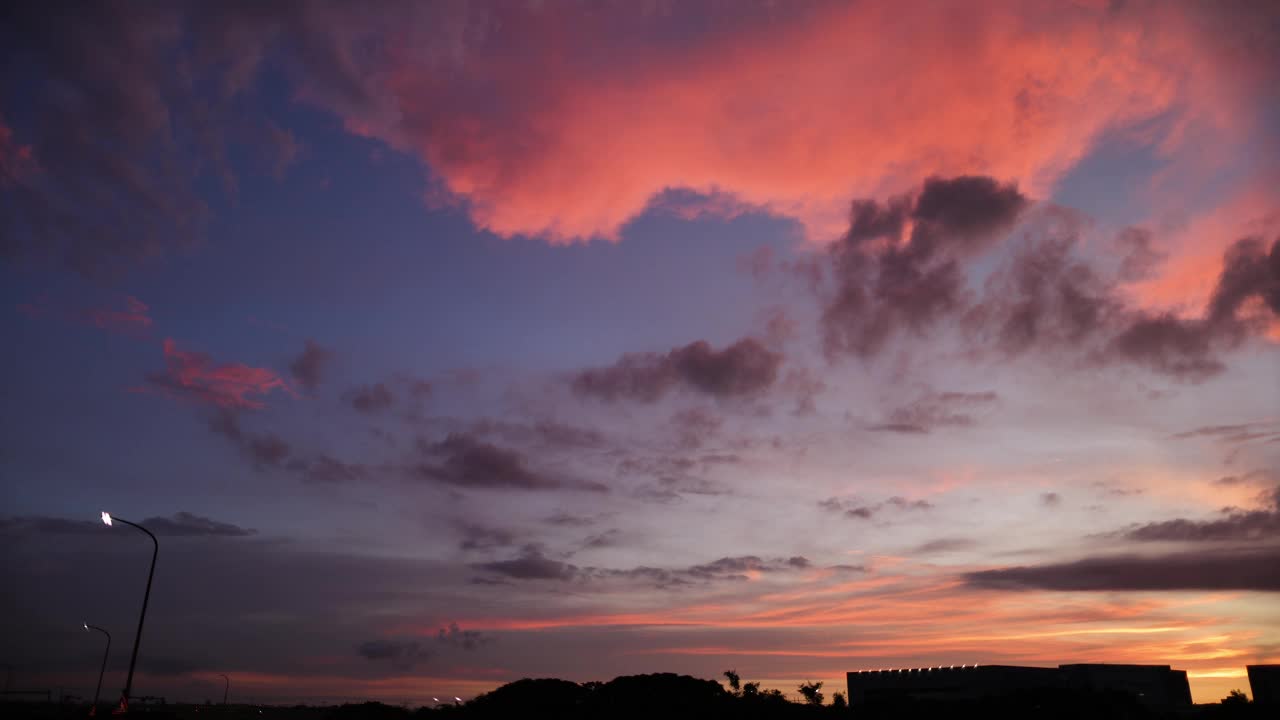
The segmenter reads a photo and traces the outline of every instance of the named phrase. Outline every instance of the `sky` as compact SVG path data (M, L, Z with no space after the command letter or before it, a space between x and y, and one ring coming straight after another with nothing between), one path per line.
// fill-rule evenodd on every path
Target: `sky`
M589 681L655 671L718 678L724 669L789 693L808 679L842 691L848 670L971 664L1151 663L1186 669L1197 702L1248 689L1244 665L1280 661L1280 95L1280 9L1267 2L394 2L14 3L0 11L0 537L0 624L10 685L91 694L103 646L83 621L114 633L104 695L122 688L152 548L141 532L97 521L103 509L152 529L160 545L134 694L215 700L228 674L233 699L269 702L467 698L525 676Z

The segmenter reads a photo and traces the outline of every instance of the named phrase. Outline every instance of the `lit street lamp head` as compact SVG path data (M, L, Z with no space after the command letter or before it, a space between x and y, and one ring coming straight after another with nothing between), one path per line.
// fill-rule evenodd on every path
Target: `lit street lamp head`
M101 511L101 518L104 524L108 526L112 526L112 519L111 514L105 511Z

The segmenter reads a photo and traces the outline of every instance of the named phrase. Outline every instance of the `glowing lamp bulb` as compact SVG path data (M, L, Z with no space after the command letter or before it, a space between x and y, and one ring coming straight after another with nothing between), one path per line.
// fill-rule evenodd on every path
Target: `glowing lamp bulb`
M112 526L112 519L110 513L103 511L101 514L101 518L104 524L108 526Z

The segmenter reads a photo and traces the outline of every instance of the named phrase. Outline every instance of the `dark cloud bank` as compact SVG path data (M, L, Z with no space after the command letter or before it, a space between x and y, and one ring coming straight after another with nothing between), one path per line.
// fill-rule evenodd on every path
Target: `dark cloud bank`
M608 487L598 482L553 476L532 468L523 455L514 450L503 448L463 433L452 433L440 442L422 442L419 447L425 459L410 471L416 476L463 488L486 489L551 490L562 489L607 492Z
M990 589L1031 589L1061 591L1128 591L1227 590L1280 591L1280 547L1236 550L1204 550L1157 556L1125 555L1089 558L1072 562L981 571L967 574L964 579L972 586Z
M184 511L180 511L171 516L157 516L136 520L158 537L245 537L256 535L257 531ZM100 520L75 520L55 517L37 516L22 516L11 518L0 518L0 537L10 537L15 538L45 534L60 535L90 535L105 537L113 535Z
M610 366L579 371L572 379L572 388L579 394L609 401L626 400L653 402L677 387L723 399L756 395L774 386L783 359L781 354L770 350L753 338L746 338L718 351L704 341L699 341L662 353L629 353Z
M1012 185L1003 185L991 178L966 176L948 179L929 178L916 195L852 202L849 231L829 251L825 271L834 288L825 290L822 324L824 347L830 358L851 355L866 358L879 354L898 333L921 334L938 328L942 319L959 328L973 347L1014 357L1034 350L1069 350L1083 353L1094 364L1128 363L1191 382L1206 379L1224 370L1218 354L1238 346L1261 330L1265 319L1244 312L1248 302L1256 298L1268 314L1280 314L1280 242L1250 236L1236 241L1226 252L1211 298L1199 317L1189 318L1131 308L1117 290L1120 283L1144 275L1159 258L1148 236L1131 228L1118 240L1127 252L1115 273L1105 273L1074 256L1079 233L1079 216L1062 208L1047 208L1013 247L1012 259L989 275L980 294L967 289L965 265L1003 237L1026 215L1030 202ZM913 422L886 423L886 429L913 427Z
M1224 508L1214 520L1195 520L1180 518L1137 526L1115 534L1129 541L1140 543L1177 543L1194 549L1156 555L1131 554L1086 558L1071 562L988 570L966 574L965 579L972 586L996 589L1030 589L1074 591L1132 590L1136 591L1227 590L1280 591L1280 486L1267 493L1267 506L1256 510Z
M518 580L543 580L588 582L613 580L630 581L664 587L719 581L746 580L749 573L775 573L802 570L811 566L806 558L798 556L786 558L763 559L757 556L724 557L709 563L678 568L665 568L642 566L626 569L610 569L578 566L547 557L538 547L525 547L518 557L507 560L476 564L474 568L488 573Z

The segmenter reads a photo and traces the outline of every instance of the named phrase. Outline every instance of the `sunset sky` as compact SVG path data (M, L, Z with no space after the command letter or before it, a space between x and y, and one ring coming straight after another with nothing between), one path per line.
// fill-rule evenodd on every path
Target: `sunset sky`
M474 695L523 676L591 680L658 671L717 678L726 668L790 693L805 679L842 691L847 670L968 664L1155 663L1187 670L1197 702L1248 689L1244 665L1280 661L1280 10L1273 2L826 2L672 1L384 2L8 3L0 15L0 510L0 627L14 687L60 687L91 696L102 646L80 623L103 625L115 636L104 696L122 688L151 548L141 532L97 521L101 509L149 526L161 544L134 694L216 700L229 674L233 699L312 702L371 698L395 703Z

